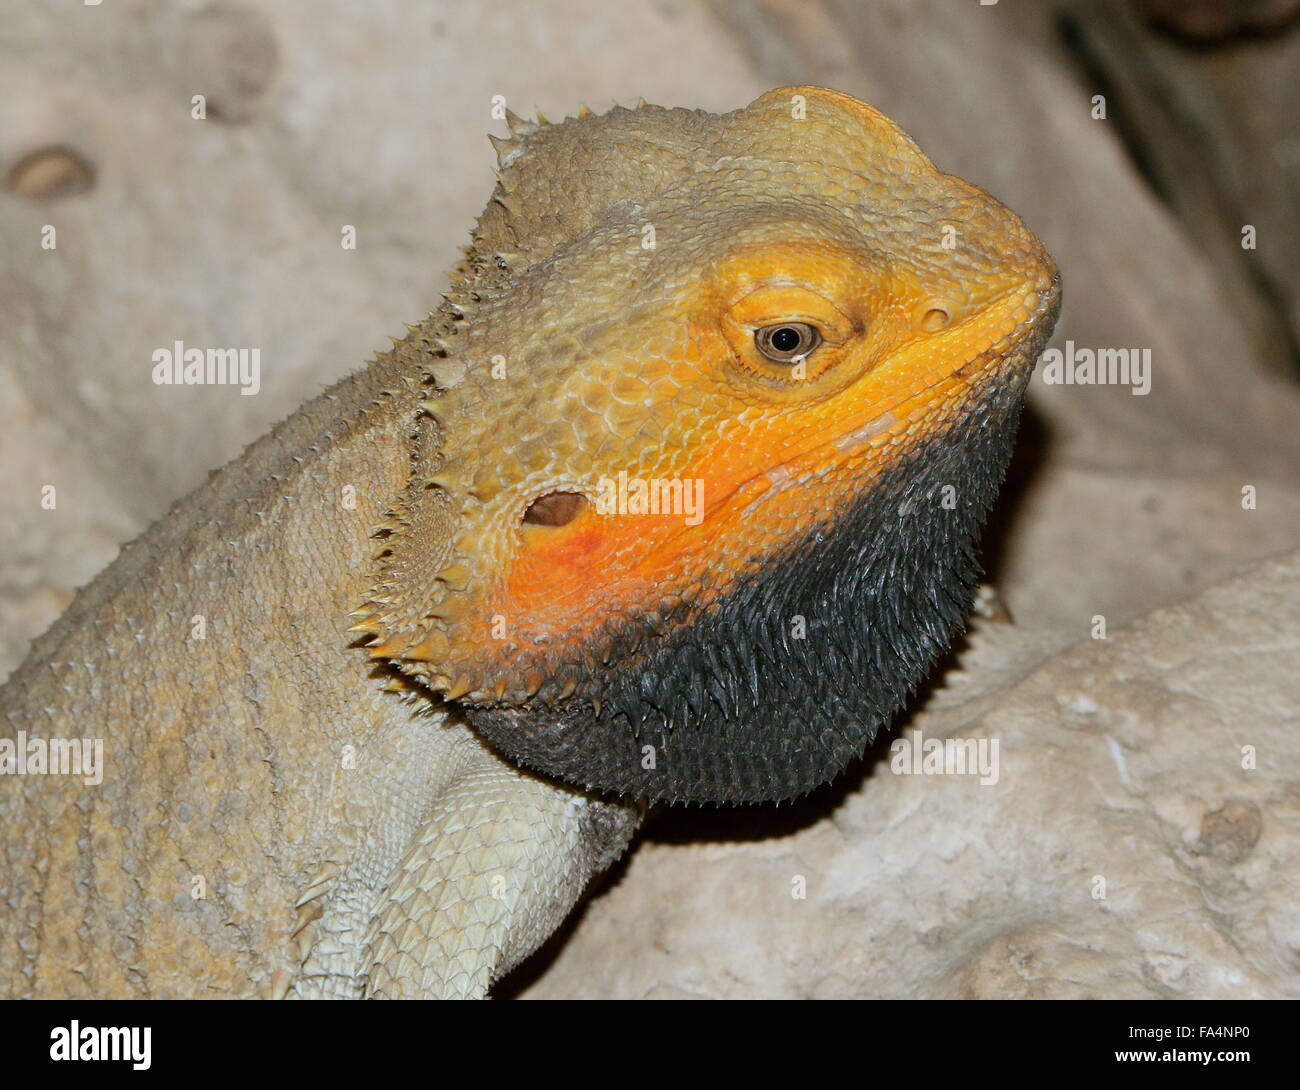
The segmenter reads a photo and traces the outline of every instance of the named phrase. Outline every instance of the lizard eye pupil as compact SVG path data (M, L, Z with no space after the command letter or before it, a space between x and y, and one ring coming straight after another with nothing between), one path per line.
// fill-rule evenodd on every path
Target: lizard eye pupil
M776 362L787 363L794 362L807 356L821 343L821 335L813 325L800 322L787 322L758 329L755 333L756 346L763 355Z
M798 345L801 339L798 331L788 327L783 327L778 329L771 335L770 344L780 352L793 351Z

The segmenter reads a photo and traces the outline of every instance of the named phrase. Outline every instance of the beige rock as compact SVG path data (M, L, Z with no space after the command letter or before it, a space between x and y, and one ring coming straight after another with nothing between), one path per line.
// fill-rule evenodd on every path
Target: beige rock
M616 884L591 904L573 937L527 995L875 998L1295 998L1300 992L1293 968L1300 949L1300 912L1288 877L1300 869L1300 672L1300 552L1262 564L1189 600L1050 658L1017 681L985 663L1020 661L1030 653L1015 630L986 624L975 633L962 664L902 736L998 743L997 782L984 784L978 776L897 774L889 752L843 796L801 809L797 831L771 807L717 840L695 840L693 812L679 811L649 834ZM799 878L806 882L806 900L791 895Z

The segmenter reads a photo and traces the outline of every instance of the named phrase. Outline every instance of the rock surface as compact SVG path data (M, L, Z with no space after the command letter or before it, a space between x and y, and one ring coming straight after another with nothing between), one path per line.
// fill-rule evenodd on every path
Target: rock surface
M613 5L587 0L508 5L376 3L117 0L100 6L27 7L0 29L0 307L0 481L6 500L0 531L0 673L125 542L212 469L431 306L490 187L493 95L523 115L647 101L728 110L781 82L823 82L867 99L898 120L944 168L983 185L1024 215L1062 265L1067 300L1054 345L1150 348L1151 390L1035 383L1018 460L988 539L991 572L1016 624L982 624L902 726L925 735L1000 742L1000 779L890 774L887 744L836 784L795 807L670 811L569 930L501 989L509 995L1294 996L1300 942L1295 886L1298 574L1294 557L1249 564L1300 546L1300 394L1276 366L1264 365L1197 238L1147 189L1112 122L1091 118L1089 74L1071 65L1042 6L824 0ZM154 385L151 353L175 343L261 348L262 391ZM1260 180L1237 191L1246 212L1276 190ZM1273 207L1258 207L1260 222L1291 223ZM356 227L356 250L339 246L346 225ZM1255 746L1256 768L1240 767L1245 746ZM1089 638L1104 617L1108 639Z
M674 813L671 835L650 834L613 887L597 900L531 994L539 997L1064 998L1294 998L1299 996L1300 912L1291 878L1300 868L1300 558L1299 553L1260 565L1187 601L1025 668L1034 655L1018 632L990 623L974 633L963 664L899 737L997 743L996 777L904 773L888 751L865 778L827 808L801 807L796 831L766 836L759 819L740 830Z

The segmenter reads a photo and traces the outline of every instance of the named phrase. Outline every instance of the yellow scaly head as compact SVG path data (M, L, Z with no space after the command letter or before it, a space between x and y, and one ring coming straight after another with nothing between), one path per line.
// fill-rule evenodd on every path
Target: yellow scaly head
M581 786L675 800L787 799L825 782L865 748L961 626L978 572L974 554L979 530L1004 473L1026 384L1060 302L1054 263L1018 218L983 191L937 170L902 131L870 107L836 91L781 88L728 115L647 107L541 125L512 121L513 139L497 142L502 174L445 307L411 334L440 379L415 430L410 486L397 502L360 629L375 636L370 652L461 704L486 737L524 764Z

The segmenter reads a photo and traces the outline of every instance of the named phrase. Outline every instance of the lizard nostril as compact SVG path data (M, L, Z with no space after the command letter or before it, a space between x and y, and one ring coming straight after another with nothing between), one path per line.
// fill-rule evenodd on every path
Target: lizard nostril
M528 525L558 527L566 525L575 519L587 503L586 497L579 493L559 491L543 495L532 502L523 515L523 524Z

